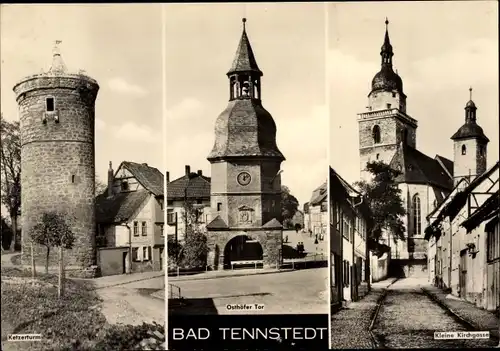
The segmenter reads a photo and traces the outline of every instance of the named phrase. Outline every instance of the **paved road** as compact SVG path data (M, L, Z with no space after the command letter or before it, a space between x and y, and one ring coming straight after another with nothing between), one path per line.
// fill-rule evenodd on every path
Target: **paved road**
M127 324L138 325L144 322L155 322L163 324L165 320L165 304L164 300L157 298L152 295L160 290L164 289L164 277L160 276L155 278L116 286L98 289L97 292L103 300L103 304L102 311L109 323L114 324L122 323Z
M248 314L252 313L265 314L322 313L329 313L328 294L328 268L316 268L287 272L257 275L219 278L213 279L171 282L175 285L180 287L182 296L187 300L188 306L175 310L176 313L185 314ZM265 304L264 310L254 311L250 310L240 311L232 311L227 309L227 304L256 304Z
M467 327L428 297L418 285L422 282L417 279L408 278L398 281L389 287L387 295L381 306L373 331L376 338L384 348L476 348L497 346L493 339L479 340L434 340L434 332L445 332L468 331Z

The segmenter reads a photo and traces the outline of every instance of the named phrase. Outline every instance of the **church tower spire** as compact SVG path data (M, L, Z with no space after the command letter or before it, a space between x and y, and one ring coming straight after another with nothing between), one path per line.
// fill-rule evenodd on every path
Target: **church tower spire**
M489 140L484 133L483 129L477 124L477 117L476 115L477 109L476 105L472 99L472 86L469 89L469 100L464 108L465 112L465 122L451 138L454 142L454 179L455 185L464 177L471 180L475 177L485 172L487 166L486 162L487 150L487 145Z
M386 29L385 36L384 38L384 42L381 48L381 53L380 53L382 60L382 66L388 66L392 68L392 58L394 54L393 51L392 44L391 46L388 30L388 26L389 22L387 18L387 16L385 21Z
M242 18L243 29L240 41L231 67L227 74L230 81L230 100L239 99L250 99L261 100L261 85L260 80L263 75L257 64L246 30L246 18Z

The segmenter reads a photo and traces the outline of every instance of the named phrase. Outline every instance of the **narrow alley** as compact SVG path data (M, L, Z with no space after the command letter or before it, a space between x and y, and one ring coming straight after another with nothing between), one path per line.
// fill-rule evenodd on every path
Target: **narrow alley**
M361 348L365 349L374 348L396 349L405 348L490 348L498 345L497 335L490 334L490 339L436 340L434 334L438 332L487 331L492 329L478 329L455 315L433 300L430 295L427 283L421 278L407 278L399 280L386 281L385 286L375 285L370 293L364 298L357 302L351 303L345 308L332 315L332 349L345 348ZM472 305L457 299L457 303L465 304L463 308L478 309ZM342 333L342 330L349 330L349 334Z

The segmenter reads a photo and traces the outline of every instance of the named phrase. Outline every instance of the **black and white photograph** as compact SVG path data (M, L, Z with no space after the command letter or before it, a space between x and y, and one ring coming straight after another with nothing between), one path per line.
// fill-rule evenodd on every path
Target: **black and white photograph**
M160 5L1 5L1 201L2 205L1 304L2 350L74 350L165 349L165 261L167 256L164 250L164 178L162 120L162 62Z
M499 144L498 15L498 3L490 1L330 3L328 9L328 25L329 40L326 68L329 79L328 98L330 121L329 161L331 349L407 348L471 348L499 346L500 281L499 192Z
M169 347L176 345L182 350L187 332L177 325L235 327L225 347L247 347L251 340L267 338L267 347L279 347L278 336L283 347L328 347L328 302L327 177L328 117L325 101L325 5L320 3L288 4L281 3L243 4L178 4L169 6L166 15L168 59L166 77L167 123L167 216ZM310 314L311 321L322 328L310 330L309 340L284 334L270 335L268 327L288 327L306 325ZM246 328L260 326L258 335Z

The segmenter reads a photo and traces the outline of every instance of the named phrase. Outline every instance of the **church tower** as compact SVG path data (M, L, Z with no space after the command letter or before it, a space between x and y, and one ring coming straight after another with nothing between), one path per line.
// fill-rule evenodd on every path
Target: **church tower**
M406 114L406 96L403 91L403 83L401 77L394 71L392 60L394 55L388 32L389 21L385 19L386 28L384 40L380 53L381 59L381 70L372 78L371 90L368 96L367 112L358 114L361 180L370 180L370 175L365 170L367 163L373 161L382 161L389 164L399 145L404 143L414 148L416 147L416 135L417 121Z
M472 100L472 88L470 88L470 98L465 107L465 122L451 138L454 142L454 186L463 178L472 180L486 171L487 147L489 140L485 135L482 128L478 125L476 116L477 108L475 104Z
M95 241L95 157L94 150L95 102L99 88L98 83L87 75L69 73L63 61L56 42L50 69L46 72L25 78L13 87L19 107L21 141L22 231L22 264L30 264L31 248L29 233L33 226L38 223L43 213L56 212L63 215L75 236L74 248L65 252L65 261L69 274L87 277L95 275L96 254ZM44 247L34 246L35 260L38 264L45 261L46 251ZM57 264L57 250L51 250L50 263Z
M281 209L281 190L280 165L285 159L276 144L276 125L270 113L266 111L262 105L261 79L263 74L258 66L246 32L246 19L243 19L243 30L232 66L227 75L229 79L229 100L228 105L215 122L215 142L212 150L207 158L211 164L211 196L212 220L207 226L208 243L210 248L208 264L218 268L229 267L236 261L261 261L264 266L273 266L280 261L282 240Z

